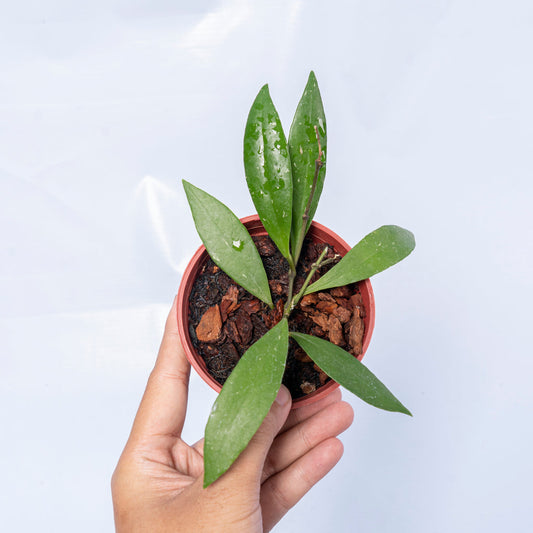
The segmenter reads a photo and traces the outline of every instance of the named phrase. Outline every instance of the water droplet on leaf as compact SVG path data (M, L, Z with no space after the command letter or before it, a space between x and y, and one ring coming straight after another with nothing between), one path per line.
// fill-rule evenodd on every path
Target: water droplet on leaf
M241 251L243 248L243 242L240 240L233 240L232 243L232 247L237 251Z

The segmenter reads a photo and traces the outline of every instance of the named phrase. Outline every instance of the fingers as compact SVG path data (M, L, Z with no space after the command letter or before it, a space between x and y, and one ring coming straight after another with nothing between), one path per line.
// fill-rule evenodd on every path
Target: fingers
M254 484L260 481L266 456L271 446L273 441L285 422L289 413L291 404L291 397L287 388L282 385L274 402L269 412L258 430L246 448L241 454L230 469L239 477Z
M164 333L158 356L153 370L151 374L133 426L132 437L151 436L156 435L180 437L186 413L190 367L180 342L177 324L177 296L174 301L166 322Z
M203 477L204 468L203 463L203 456L196 447L187 445L182 439L174 439L174 443L170 450L172 461L169 463L165 463L178 472L182 476L189 478L190 482L192 482Z
M342 399L341 389L337 388L325 397L320 400L306 406L292 410L289 415L282 429L282 432L305 420L323 409L330 404L338 402Z
M286 468L324 441L337 436L347 429L353 421L353 409L347 402L335 402L325 407L308 418L277 436L273 443L266 459L263 471L262 482Z
M322 442L284 470L269 479L261 486L261 502L264 532L270 531L283 516L290 509L321 479L335 466L342 456L343 452L342 442L335 438L331 438Z
M202 438L194 444L193 444L192 448L194 448L203 458L204 452L204 438Z

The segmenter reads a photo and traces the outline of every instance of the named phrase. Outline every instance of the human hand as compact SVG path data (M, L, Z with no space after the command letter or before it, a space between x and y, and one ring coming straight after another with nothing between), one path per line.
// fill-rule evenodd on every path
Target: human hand
M112 477L112 489L116 529L118 533L145 532L223 533L254 532L270 531L288 510L295 505L308 490L331 470L342 456L343 446L336 436L349 427L353 419L353 411L350 405L342 401L339 388L321 401L290 412L291 401L289 391L283 385L265 420L247 447L226 473L207 488L203 489L203 439L190 447L180 438L186 413L190 367L180 343L177 327L175 299L166 323L164 335L155 366L150 376L127 443Z

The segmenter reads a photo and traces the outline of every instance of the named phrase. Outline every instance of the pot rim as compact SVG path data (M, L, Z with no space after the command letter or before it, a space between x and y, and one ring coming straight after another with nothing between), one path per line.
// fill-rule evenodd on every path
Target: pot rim
M188 331L189 299L193 284L197 274L209 257L204 245L202 244L193 255L183 274L178 292L177 319L179 334L186 356L191 365L204 381L214 390L218 393L223 388L208 372L205 363L194 347ZM374 327L375 321L375 301L370 279L359 282L359 286L365 306L366 316L364 320L365 327L362 352L356 359L362 360L369 345ZM313 220L308 234L320 242L327 242L315 234L327 235L328 244L333 244L341 255L345 255L351 248L345 241L334 232L325 226ZM293 400L292 409L298 408L315 402L326 396L340 386L332 379L315 391L303 397ZM240 219L250 233L256 235L267 234L257 214L244 217Z

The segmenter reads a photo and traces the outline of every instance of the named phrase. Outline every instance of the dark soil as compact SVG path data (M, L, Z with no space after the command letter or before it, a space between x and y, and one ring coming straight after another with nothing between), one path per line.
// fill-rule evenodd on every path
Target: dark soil
M268 236L253 237L262 259L269 280L274 306L272 310L265 304L239 286L208 258L191 291L189 310L189 331L193 344L206 363L209 372L219 383L223 384L244 352L281 319L287 294L288 276L288 263ZM305 296L289 316L289 329L325 338L355 355L361 354L365 312L357 283ZM290 339L288 356L283 382L291 392L293 399L301 397L314 391L331 379L317 367L294 340ZM305 240L295 282L295 294L301 287L308 273L325 246ZM319 269L313 280L317 279L333 266L338 260ZM326 258L333 258L336 252L330 248Z

